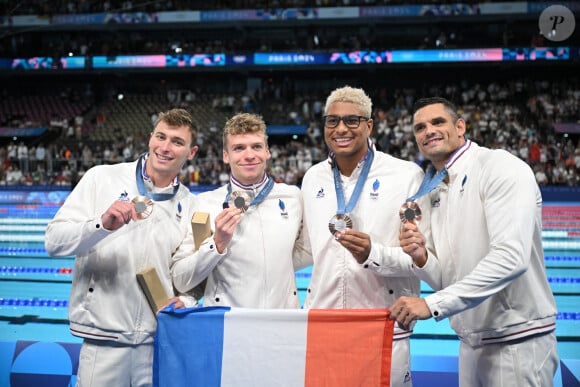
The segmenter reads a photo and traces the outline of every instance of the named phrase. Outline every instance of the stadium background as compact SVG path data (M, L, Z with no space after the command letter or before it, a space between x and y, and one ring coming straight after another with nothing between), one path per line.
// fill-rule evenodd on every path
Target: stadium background
M298 185L306 168L327 156L321 133L321 105L329 91L346 84L364 88L373 99L376 147L397 156L424 164L413 142L409 108L416 97L442 95L457 103L467 121L469 137L486 146L507 149L527 161L534 170L544 197L544 244L548 274L559 308L557 335L562 363L556 379L556 385L579 385L580 366L580 192L579 27L564 41L552 41L539 34L538 19L550 2L517 2L341 1L104 1L32 1L0 2L0 325L0 385L66 386L75 381L79 340L68 333L66 312L73 257L50 259L42 247L45 225L84 172L93 165L134 159L145 148L155 113L178 105L192 111L200 132L200 155L183 170L183 181L195 192L212 188L227 180L227 170L221 161L221 129L226 118L239 111L257 112L266 118L273 156L270 171L277 180ZM446 323L421 322L412 341L414 385L429 385L436 377L440 385L456 385L458 341ZM309 279L309 270L297 273L298 286L305 290ZM562 2L577 18L580 8L576 2Z

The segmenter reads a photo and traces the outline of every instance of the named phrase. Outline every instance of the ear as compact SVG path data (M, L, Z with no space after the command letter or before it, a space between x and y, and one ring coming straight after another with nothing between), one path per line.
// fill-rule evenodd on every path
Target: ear
M371 117L371 119L367 120L368 130L368 135L369 137L373 134L372 133L374 126L374 121Z
M229 161L229 156L226 150L225 149L223 150L222 151L223 162L226 164L229 164L230 160Z
M271 158L271 154L269 148L270 147L266 147L266 160L272 159Z
M459 137L464 137L464 135L466 131L466 123L464 119L459 117L455 125Z
M192 160L198 151L199 147L196 145L192 147L191 147L190 151L188 155L188 160Z

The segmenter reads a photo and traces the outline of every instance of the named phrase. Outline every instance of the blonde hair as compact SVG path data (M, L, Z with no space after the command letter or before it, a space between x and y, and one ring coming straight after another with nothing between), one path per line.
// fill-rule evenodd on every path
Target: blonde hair
M266 145L267 145L266 125L261 116L249 113L238 113L229 119L225 124L223 132L223 148L226 149L227 145L227 135L237 135L249 133L263 133Z
M368 118L371 118L372 110L372 102L370 98L363 89L350 87L351 86L346 86L335 89L327 98L324 110L324 114L327 114L328 110L333 103L338 102L343 102L352 103L356 105L360 108L362 115Z

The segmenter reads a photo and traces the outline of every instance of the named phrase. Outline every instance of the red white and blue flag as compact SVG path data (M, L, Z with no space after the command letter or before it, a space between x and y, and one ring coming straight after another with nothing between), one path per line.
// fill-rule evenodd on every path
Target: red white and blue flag
M160 387L197 386L279 386L296 387L309 386L316 387L389 386L393 331L393 320L388 319L389 311L385 309L304 310L300 309L253 309L218 307L175 309L167 308L159 313L154 360L154 386Z

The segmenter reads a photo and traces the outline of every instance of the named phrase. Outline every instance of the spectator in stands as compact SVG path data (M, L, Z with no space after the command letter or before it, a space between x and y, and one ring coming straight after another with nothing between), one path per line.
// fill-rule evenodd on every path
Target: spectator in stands
M20 170L25 174L29 172L29 158L28 147L22 140L18 145L17 149L17 153Z
M34 169L38 169L40 167L45 165L46 154L46 150L43 143L41 141L36 148L35 150L35 154L34 156L36 161L35 165L38 166Z
M551 385L558 365L557 347L555 334L556 304L546 277L541 236L541 195L530 167L516 157L502 150L490 150L464 138L465 124L452 103L442 98L427 98L416 101L413 119L415 138L420 150L443 178L439 183L434 178L433 189L429 195L431 204L432 239L422 233L410 222L405 223L401 235L401 246L412 258L414 272L437 292L422 298L403 296L391 307L391 316L404 328L416 320L434 318L437 322L447 317L461 340L459 358L459 386Z
M335 90L328 96L324 110L324 137L330 152L328 159L313 166L307 171L303 179L302 190L304 201L304 222L312 248L313 266L312 278L305 303L305 308L387 308L401 295L419 295L419 281L412 272L410 260L400 247L398 238L400 226L399 213L401 204L417 191L423 176L422 170L414 163L397 159L375 149L370 140L374 122L371 118L372 102L363 90L346 86ZM408 326L404 329L395 326L392 359L391 386L411 386L409 343L412 328Z
M156 329L156 319L138 285L135 274L149 267L154 267L167 294L174 294L169 271L170 259L191 254L194 244L190 223L196 200L187 188L179 183L179 172L183 164L195 156L197 149L191 115L186 110L174 109L161 114L150 136L148 153L134 162L94 167L87 171L47 227L45 243L47 252L52 256L76 255L69 311L71 333L84 339L81 350L77 384L84 386L143 386L152 385L153 340ZM172 298L178 307L188 304L186 298Z
M23 183L23 176L22 172L19 167L18 164L13 164L15 165L11 165L7 168L6 175L6 184L9 185L18 185Z
M534 168L535 174L535 178L538 185L543 186L548 185L549 181L547 176L545 172L545 167L542 165L536 165Z
M259 116L247 112L235 115L226 122L223 133L223 161L231 167L231 175L228 183L212 191L199 194L199 210L210 213L213 234L202 243L197 253L188 257L177 257L173 260L172 273L174 284L179 291L187 292L207 278L203 302L204 306L224 306L258 308L300 308L294 272L293 256L300 262L304 260L302 254L310 255L303 248L301 236L302 216L302 200L298 187L274 182L273 178L267 174L266 169L270 154L267 143L266 124Z

